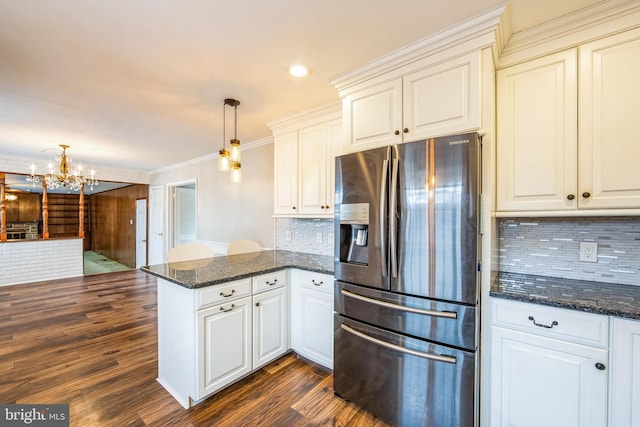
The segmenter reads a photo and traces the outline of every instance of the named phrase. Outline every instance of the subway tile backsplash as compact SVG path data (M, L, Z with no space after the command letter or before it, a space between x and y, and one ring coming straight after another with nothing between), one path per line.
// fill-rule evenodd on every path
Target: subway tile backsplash
M499 269L506 272L542 275L565 278L640 286L640 217L587 218L519 218L499 219ZM597 242L597 263L579 261L580 242Z
M334 251L334 221L331 219L309 219L287 218L276 218L276 248L279 249L321 255L333 255Z

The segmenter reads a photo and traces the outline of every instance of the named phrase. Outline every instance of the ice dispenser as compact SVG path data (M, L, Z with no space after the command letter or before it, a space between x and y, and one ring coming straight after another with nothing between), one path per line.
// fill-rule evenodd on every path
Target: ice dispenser
M340 261L353 264L368 265L368 251L369 247L368 243L369 221L369 203L356 203L354 204L342 204L340 208Z

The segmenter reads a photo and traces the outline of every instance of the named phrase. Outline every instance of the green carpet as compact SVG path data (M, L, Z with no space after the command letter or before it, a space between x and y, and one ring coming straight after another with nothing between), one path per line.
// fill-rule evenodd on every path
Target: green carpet
M119 263L93 251L84 251L84 274L87 275L104 273L127 270L132 268L120 263Z

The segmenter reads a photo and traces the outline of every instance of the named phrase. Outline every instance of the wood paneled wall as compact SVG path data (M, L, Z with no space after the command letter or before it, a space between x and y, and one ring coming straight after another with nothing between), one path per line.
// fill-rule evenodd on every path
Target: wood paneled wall
M89 201L90 245L91 249L109 258L126 265L135 268L136 264L136 200L148 198L148 184L135 184L130 186L93 195L87 197Z
M14 194L19 198L17 200L9 201L5 201L7 221L7 223L16 222L22 222L41 221L42 210L41 207L41 195L36 193L9 193Z

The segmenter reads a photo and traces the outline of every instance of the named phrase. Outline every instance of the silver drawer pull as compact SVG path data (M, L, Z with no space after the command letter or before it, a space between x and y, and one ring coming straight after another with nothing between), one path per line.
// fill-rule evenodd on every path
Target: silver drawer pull
M224 312L228 312L232 311L235 307L235 306L233 303L229 309L225 309L224 307L220 307L220 311Z
M275 280L273 282L269 282L267 279L266 283L268 286L272 286L276 284L277 283L277 279L273 279Z
M225 292L220 292L220 296L227 298L225 297L231 297L235 292L234 288L233 290L232 288L231 293L227 294L223 293Z
M319 283L314 280L316 279L312 279L312 284L316 286L321 286L323 285L323 281L320 281Z
M345 330L345 331L378 345L400 352L431 360L452 364L456 364L457 360L455 357L430 353L426 353L413 350L407 348L383 341L360 332L353 329L347 325L341 324L341 329Z
M399 305L370 298L366 297L347 291L343 289L341 293L346 296L363 301L385 307L418 314L426 315L434 317L438 317L450 319L457 319L458 314L457 312L443 311L428 310L409 307Z
M553 326L557 326L558 324L558 322L554 320L551 324L552 325L548 325L537 323L536 322L533 316L529 316L528 319L528 320L532 321L535 326L551 329Z

